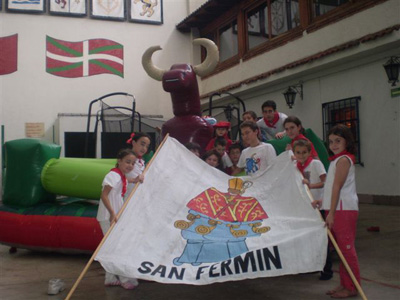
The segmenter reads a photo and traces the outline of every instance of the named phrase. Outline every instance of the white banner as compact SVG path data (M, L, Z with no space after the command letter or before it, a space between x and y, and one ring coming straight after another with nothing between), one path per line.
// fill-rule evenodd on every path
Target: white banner
M218 282L310 272L322 270L325 263L327 246L327 234L318 212L312 208L299 171L295 167L288 152L284 152L277 158L272 166L259 176L237 178L229 176L206 164L173 138L168 138L146 173L144 183L139 186L119 220L100 250L96 258L108 272L123 276L156 281L166 283L181 283L201 285Z

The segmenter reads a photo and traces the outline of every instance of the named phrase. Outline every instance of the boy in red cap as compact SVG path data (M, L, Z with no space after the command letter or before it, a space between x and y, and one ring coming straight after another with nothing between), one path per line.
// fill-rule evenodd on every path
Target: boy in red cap
M228 132L230 128L230 122L224 121L219 121L213 126L215 130L214 138L211 139L207 145L205 150L208 151L214 148L214 144L216 139L219 137L223 137L227 142L226 149L230 149L229 148L232 144L232 142L230 138L229 140L228 133Z

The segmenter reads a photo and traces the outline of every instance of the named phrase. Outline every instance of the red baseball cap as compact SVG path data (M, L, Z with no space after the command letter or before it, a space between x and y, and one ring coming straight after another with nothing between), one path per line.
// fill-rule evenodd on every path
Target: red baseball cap
M214 128L225 128L229 129L231 125L231 123L226 121L221 121L217 122L214 126Z

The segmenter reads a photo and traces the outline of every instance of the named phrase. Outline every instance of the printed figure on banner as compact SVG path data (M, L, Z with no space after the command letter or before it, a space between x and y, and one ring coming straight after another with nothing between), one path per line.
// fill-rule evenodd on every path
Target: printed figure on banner
M246 238L254 237L258 237L270 230L270 227L261 227L263 220L268 218L266 213L258 201L253 197L242 197L246 190L252 186L252 181L244 181L240 178L233 178L229 180L228 193L222 192L213 187L211 187L189 201L187 205L189 212L187 218L189 222L183 220L179 220L174 223L175 227L182 230L182 237L187 240L187 244L181 256L174 259L173 263L178 266L184 263L188 263L196 266L205 263L218 262L232 258L249 251L246 242Z

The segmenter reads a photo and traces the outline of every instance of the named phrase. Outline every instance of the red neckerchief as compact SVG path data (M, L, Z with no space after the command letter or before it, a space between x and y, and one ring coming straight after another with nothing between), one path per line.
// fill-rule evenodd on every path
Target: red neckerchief
M341 156L347 155L346 156L350 157L350 158L355 165L355 155L350 153L346 150L343 151L335 155L333 155L328 158L330 160L328 161L333 161L337 158Z
M291 145L293 149L293 145L295 141L300 140L305 140L311 143L311 157L316 159L320 158L318 156L318 154L315 149L312 142L302 134L301 133L291 141Z
M263 118L266 125L271 128L275 128L275 124L279 121L279 114L278 112L274 112L274 118L272 122L271 122L264 117L265 118Z
M304 171L307 167L312 162L313 158L311 155L310 155L304 163L303 165L300 161L297 161L297 167L303 175L304 177Z
M123 198L127 190L127 182L125 174L123 174L119 168L114 168L109 171L111 171L115 172L119 174L121 178L123 186L122 187L122 192L121 194Z

